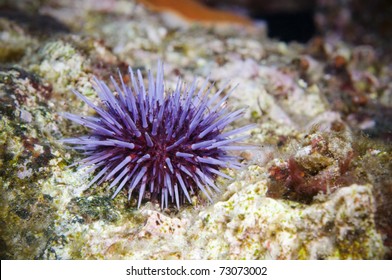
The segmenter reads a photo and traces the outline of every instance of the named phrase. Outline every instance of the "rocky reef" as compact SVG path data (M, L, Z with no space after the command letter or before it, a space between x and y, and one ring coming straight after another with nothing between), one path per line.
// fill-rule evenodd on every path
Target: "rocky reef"
M253 25L250 20L208 22L186 17L175 18L169 9L152 10L137 1L74 1L47 0L8 2L1 11L0 28L0 259L383 259L392 257L392 148L390 144L392 117L392 62L382 50L371 45L354 44L328 36L316 36L306 44L281 42L267 37L264 24ZM121 196L111 199L112 190L107 190L108 182L98 187L86 188L92 176L84 170L71 165L81 160L81 155L60 143L59 139L84 134L81 128L60 116L62 112L90 115L91 110L70 91L76 89L95 102L99 100L91 85L94 76L107 81L119 71L125 72L128 66L144 71L154 68L159 59L164 60L166 88L175 88L179 76L188 84L196 77L210 77L215 91L228 81L233 86L238 85L226 104L233 108L247 107L247 113L234 126L255 125L247 141L258 149L240 151L244 167L240 170L223 169L233 180L219 178L216 183L222 191L213 197L213 204L195 199L179 208L160 209L158 201L145 199L138 210L136 200Z

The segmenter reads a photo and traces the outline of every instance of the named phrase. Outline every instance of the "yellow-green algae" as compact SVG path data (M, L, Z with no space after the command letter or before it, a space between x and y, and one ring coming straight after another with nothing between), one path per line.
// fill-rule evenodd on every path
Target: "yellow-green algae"
M189 259L330 259L338 258L369 259L383 258L384 250L381 236L375 228L374 217L374 201L372 197L372 187L368 185L363 186L355 185L340 189L327 200L308 205L265 197L267 186L264 180L253 182L238 181L230 184L223 197L228 197L197 213L193 208L185 207L179 214L174 216L167 213L160 213L157 208L148 203L138 211L123 215L115 223L98 220L86 224L78 222L59 225L57 230L66 234L70 246L53 246L57 253L69 258L97 258L116 259L120 258L139 259L166 259L170 258ZM250 167L249 171L243 171L249 175L260 172L259 167ZM66 221L75 214L65 211L61 220Z

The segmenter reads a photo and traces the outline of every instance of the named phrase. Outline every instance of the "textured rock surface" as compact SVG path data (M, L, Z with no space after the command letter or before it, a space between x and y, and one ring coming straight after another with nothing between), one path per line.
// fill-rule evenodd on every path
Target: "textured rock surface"
M387 61L377 61L375 49L349 45L341 41L325 41L319 38L305 45L273 41L262 35L264 30L199 26L191 23L183 28L172 28L161 15L153 13L132 1L80 1L49 0L42 6L16 3L19 17L5 17L0 19L0 197L0 259L300 259L329 259L333 258L378 259L386 257L392 245L391 206L391 147L385 144L390 134L389 109L391 105L391 68ZM249 106L245 117L235 125L257 124L249 141L259 146L257 151L243 151L245 168L241 171L225 170L234 180L217 179L222 192L216 195L212 204L198 203L195 198L193 205L186 205L179 211L172 209L161 211L156 203L145 200L139 210L134 200L128 201L124 195L110 200L111 193L103 187L85 189L90 179L84 171L68 166L80 160L80 155L60 144L57 139L81 134L80 128L61 118L58 114L65 111L88 115L90 109L71 93L70 89L75 88L97 103L98 99L90 84L94 74L105 81L118 70L125 71L128 65L142 70L153 69L159 58L164 59L166 87L173 88L179 75L189 84L195 77L210 77L217 89L229 80L231 85L239 84L227 104L233 108ZM357 130L369 133L373 138L369 139L355 135ZM39 15L33 26L30 11L34 11ZM58 22L47 29L48 22Z

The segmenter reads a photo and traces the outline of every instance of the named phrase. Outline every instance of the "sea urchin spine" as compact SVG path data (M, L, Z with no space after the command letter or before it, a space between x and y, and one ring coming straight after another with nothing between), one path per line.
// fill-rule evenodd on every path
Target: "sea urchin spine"
M89 172L97 171L89 186L111 180L109 189L115 188L113 198L125 187L128 189L128 199L134 192L138 192L138 208L145 194L150 194L150 199L160 199L162 209L168 207L170 203L176 203L177 209L186 200L191 201L191 195L201 193L210 200L213 191L220 191L214 183L216 176L229 177L218 169L223 168L239 168L238 156L230 155L227 151L245 149L237 143L248 136L235 136L250 129L251 125L223 132L228 125L242 116L245 109L229 112L225 105L229 93L222 98L220 96L225 87L210 96L212 87L207 79L197 92L196 81L186 88L179 78L175 91L164 91L163 64L159 62L155 80L150 71L148 75L148 85L145 87L141 71L137 71L136 75L129 68L130 86L126 85L119 72L120 85L111 77L115 92L112 92L104 82L94 78L94 88L103 103L99 107L77 91L72 91L97 112L96 116L80 116L64 112L64 117L90 129L90 134L85 136L63 139L64 143L72 145L76 150L81 150L86 157L81 160L81 167L90 166Z

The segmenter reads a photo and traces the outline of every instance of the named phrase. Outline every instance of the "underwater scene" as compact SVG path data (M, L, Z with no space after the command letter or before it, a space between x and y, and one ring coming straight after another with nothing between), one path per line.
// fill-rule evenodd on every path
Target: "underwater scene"
M281 0L277 1L255 0L101 0L1 0L0 5L0 259L49 260L114 259L161 260L257 260L392 259L392 16L392 2L385 0L362 1L358 0Z

